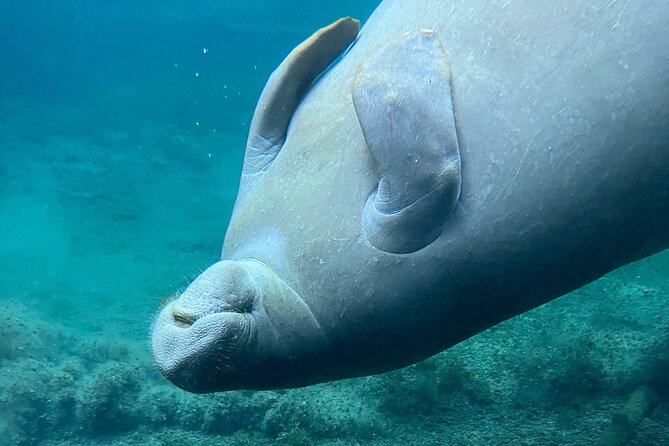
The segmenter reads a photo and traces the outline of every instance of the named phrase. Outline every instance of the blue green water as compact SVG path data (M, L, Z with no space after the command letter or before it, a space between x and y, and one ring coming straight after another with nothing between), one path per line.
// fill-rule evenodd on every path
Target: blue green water
M389 374L287 391L242 392L197 396L184 393L161 378L151 362L148 340L149 324L163 298L182 288L217 257L236 195L248 125L258 96L270 72L294 46L318 28L348 14L365 20L376 5L376 1L291 1L265 0L188 2L181 0L132 2L4 0L0 2L0 342L0 445L131 444L172 445L184 444L381 445L410 444L433 445L669 445L669 255L664 253L627 267L560 300L494 328L426 362Z

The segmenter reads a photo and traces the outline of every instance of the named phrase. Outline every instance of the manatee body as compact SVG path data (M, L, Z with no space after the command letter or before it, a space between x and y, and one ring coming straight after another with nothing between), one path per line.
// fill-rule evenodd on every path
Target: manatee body
M381 372L405 366L439 352L495 324L561 296L625 264L669 247L669 52L669 4L650 0L623 4L606 0L582 2L384 0L358 35L358 23L347 18L321 30L295 49L272 75L261 96L252 122L237 203L226 236L222 256L159 314L151 337L155 360L163 374L176 385L193 392L290 387Z

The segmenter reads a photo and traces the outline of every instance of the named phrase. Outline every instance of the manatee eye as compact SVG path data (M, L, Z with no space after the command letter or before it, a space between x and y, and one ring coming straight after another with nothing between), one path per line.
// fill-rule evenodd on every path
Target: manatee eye
M180 328L189 328L193 324L196 319L194 316L183 312L174 312L172 315L176 326Z

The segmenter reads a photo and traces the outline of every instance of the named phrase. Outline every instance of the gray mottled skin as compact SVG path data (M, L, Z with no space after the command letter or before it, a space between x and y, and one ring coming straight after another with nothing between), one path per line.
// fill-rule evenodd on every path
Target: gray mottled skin
M266 158L250 136L247 152L269 161L243 172L239 198L225 239L222 260L203 273L180 297L163 309L155 324L152 340L157 366L174 384L196 393L241 388L260 389L295 386L391 370L433 355L495 324L558 297L618 267L669 247L669 33L669 5L662 0L622 1L497 1L385 0L364 27L354 46L312 86L306 95L281 107L275 121L256 108L256 131L277 134ZM272 103L277 81L292 85L312 79L285 72L267 86L259 103ZM348 31L324 39L333 59L354 36L352 23L345 21Z

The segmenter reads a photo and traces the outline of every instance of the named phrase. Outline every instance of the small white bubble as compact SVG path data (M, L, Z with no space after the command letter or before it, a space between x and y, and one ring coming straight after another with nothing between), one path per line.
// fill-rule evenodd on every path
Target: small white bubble
M257 70L257 66L255 64L254 66L254 70Z
M212 157L211 153L208 153L208 157L211 158Z
M199 72L195 72L195 77L199 77L200 75L200 73Z
M203 48L202 50L203 54L204 54L206 55L209 51L207 48Z
M178 68L178 64L176 62L174 65L175 68Z
M199 121L195 121L195 125L198 126L200 125Z

